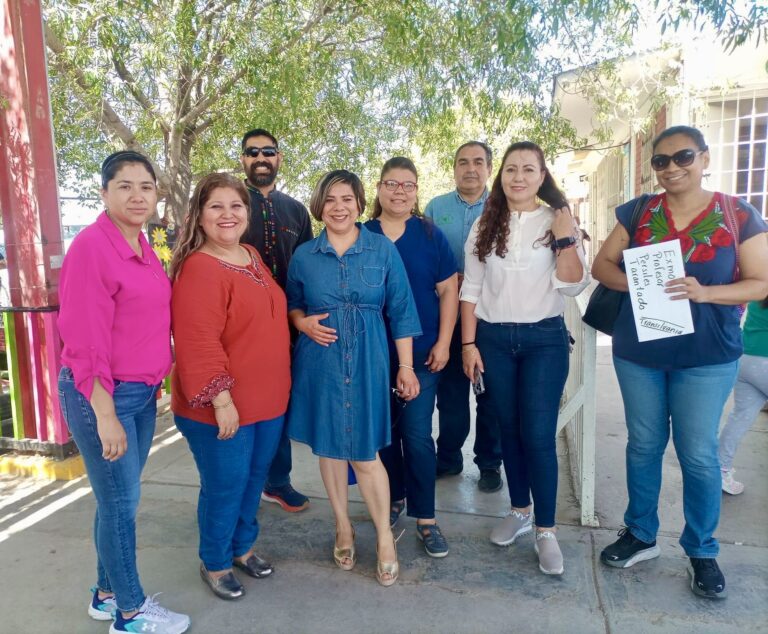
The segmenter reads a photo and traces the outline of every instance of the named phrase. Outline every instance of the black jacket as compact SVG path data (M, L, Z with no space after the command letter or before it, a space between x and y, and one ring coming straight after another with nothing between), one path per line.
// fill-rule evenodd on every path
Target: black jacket
M312 228L308 211L299 201L275 189L270 192L269 197L271 201L275 218L276 239L274 253L270 255L265 248L264 211L266 200L259 190L250 186L246 183L250 197L250 210L249 227L241 242L254 246L258 250L268 269L272 271L274 266L276 270L275 277L281 288L285 289L289 262L297 246L313 239Z

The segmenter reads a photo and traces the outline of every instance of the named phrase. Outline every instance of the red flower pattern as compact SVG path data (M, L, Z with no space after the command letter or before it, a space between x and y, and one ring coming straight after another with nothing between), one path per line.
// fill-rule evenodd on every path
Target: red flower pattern
M698 219L694 227L689 226L684 230L679 232L669 225L665 217L663 194L652 199L650 203L642 215L635 234L635 243L639 246L679 239L684 261L699 262L705 262L713 260L716 256L718 248L727 248L733 244L733 236L726 227L722 214L722 208L720 199L715 199L713 206L705 216ZM741 225L744 221L744 211L737 210L737 220ZM711 228L702 231L699 227L706 226L707 222ZM713 218L715 222L712 228Z
M710 245L718 247L725 247L729 246L733 243L733 239L730 233L724 228L720 228L714 232L710 238Z
M690 261L695 262L705 262L714 259L716 252L716 248L704 243L699 243L693 252L690 258Z
M692 238L685 233L677 234L677 236L680 240L681 244L681 250L684 258L694 246L694 242Z
M641 226L637 231L635 235L635 240L638 244L645 245L649 244L651 240L652 234L650 228L646 226Z

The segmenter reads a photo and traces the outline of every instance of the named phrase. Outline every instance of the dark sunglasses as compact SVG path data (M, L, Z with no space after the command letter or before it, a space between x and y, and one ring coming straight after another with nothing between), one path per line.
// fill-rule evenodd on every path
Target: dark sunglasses
M273 146L266 146L261 148L257 147L248 147L243 150L243 154L249 157L254 158L258 157L260 153L265 157L269 158L274 157L278 154L277 148Z
M652 168L656 171L660 171L667 168L672 160L678 167L686 167L692 164L697 156L707 150L701 150L697 151L690 149L685 149L679 151L672 155L660 154L653 155L650 161Z

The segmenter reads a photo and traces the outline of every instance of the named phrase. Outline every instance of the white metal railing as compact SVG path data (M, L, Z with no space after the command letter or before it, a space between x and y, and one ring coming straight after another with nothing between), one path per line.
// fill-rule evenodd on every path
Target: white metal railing
M575 298L566 298L565 320L568 328L575 341L570 359L570 369L559 413L557 432L564 430L567 443L571 474L576 496L580 504L582 525L593 526L599 525L595 511L595 460L596 436L596 331L584 323L581 318L586 308L589 294L583 293Z

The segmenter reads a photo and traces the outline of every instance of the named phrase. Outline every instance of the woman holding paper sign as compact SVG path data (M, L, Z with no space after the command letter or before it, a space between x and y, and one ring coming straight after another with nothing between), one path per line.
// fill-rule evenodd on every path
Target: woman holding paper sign
M700 130L678 125L662 132L654 141L651 163L663 192L647 200L632 237L628 233L635 200L616 208L618 222L594 260L593 276L611 289L626 291L629 285L621 263L624 249L680 239L686 276L665 283L672 300L690 300L694 333L640 342L628 298L622 303L613 334L614 363L623 398L628 431L627 478L629 501L618 540L604 549L600 560L609 566L625 568L661 554L655 540L659 525L657 508L662 474L662 458L671 432L682 471L685 526L679 542L690 559L691 590L697 595L709 598L726 597L725 579L717 564L718 543L713 535L719 520L721 483L717 435L722 409L735 380L742 349L738 305L746 301L761 299L768 293L768 227L755 209L744 201L703 189L702 178L711 158Z
M518 537L533 530L531 495L535 506L535 548L543 574L563 574L563 559L555 534L555 510L558 470L555 439L559 405L568 370L569 335L563 319L564 295L576 296L589 282L580 235L565 198L546 167L542 150L532 142L517 142L507 148L481 217L474 223L465 247L465 276L461 291L462 355L465 374L477 384L482 374L489 402L500 422L503 462L507 477L512 511L493 530L489 539L498 546L512 544Z

